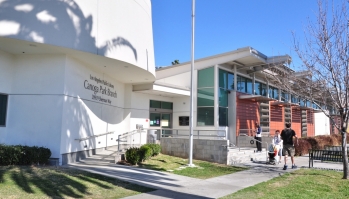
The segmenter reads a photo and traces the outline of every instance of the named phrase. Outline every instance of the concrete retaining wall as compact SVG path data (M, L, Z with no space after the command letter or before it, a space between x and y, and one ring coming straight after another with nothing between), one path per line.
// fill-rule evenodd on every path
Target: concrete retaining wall
M222 164L227 164L227 155L228 153L227 146L229 146L229 140L215 140L193 139L193 159L203 160L211 162L214 162ZM162 151L161 153L173 156L184 158L188 158L189 148L189 142L188 138L167 138L163 137L161 140L161 145Z
M237 136L237 146L242 147L249 147L256 148L256 141L253 140L253 143L250 141L254 138L250 136ZM272 142L273 137L262 137L262 148L265 148L266 147L266 143L264 142L267 142L269 146Z

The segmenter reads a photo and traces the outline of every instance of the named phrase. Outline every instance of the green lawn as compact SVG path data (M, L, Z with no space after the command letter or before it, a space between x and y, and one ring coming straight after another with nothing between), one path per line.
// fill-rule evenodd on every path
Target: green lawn
M143 187L100 175L86 172L69 168L59 167L60 168L50 167L18 166L2 166L0 169L0 198L121 198L145 192L153 191L153 189Z
M197 160L193 160L193 164L197 167L186 167L188 160L186 159L176 157L162 154L158 155L138 165L139 167L144 168L162 171L172 172L176 174L195 178L204 179L225 175L240 171L246 170L247 168L238 167L230 166L203 161Z
M331 171L310 169L301 169L294 172L286 174L268 181L256 185L251 187L246 188L235 193L224 197L221 199L236 198L240 198L242 199L251 198L255 199L260 198L270 199L271 198L280 199L284 198L290 199L327 198L349 198L349 180L345 180L341 179L343 174L342 172Z

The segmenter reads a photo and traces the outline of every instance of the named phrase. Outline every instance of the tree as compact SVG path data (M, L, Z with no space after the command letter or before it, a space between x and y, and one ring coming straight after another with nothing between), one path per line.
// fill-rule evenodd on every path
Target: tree
M179 60L174 60L172 63L172 65L175 65L180 64Z
M297 39L295 33L293 33L294 48L302 62L304 67L308 72L304 77L291 77L292 81L292 89L305 94L313 102L317 103L319 108L329 117L333 125L342 134L343 168L343 179L348 179L347 133L349 110L349 22L347 6L348 2L342 1L340 5L336 5L332 2L329 7L327 0L318 0L318 11L315 23L309 20L304 33L305 37L305 42L302 46ZM339 124L335 121L338 117L341 120Z

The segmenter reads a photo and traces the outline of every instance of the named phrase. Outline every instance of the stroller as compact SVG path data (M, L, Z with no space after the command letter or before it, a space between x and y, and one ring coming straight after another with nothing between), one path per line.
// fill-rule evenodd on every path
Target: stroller
M279 162L278 149L277 145L270 144L268 150L268 157L267 164L271 164L274 165Z

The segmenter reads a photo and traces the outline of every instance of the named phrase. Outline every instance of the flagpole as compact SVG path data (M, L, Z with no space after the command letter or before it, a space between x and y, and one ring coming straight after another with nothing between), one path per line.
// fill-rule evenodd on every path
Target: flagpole
M194 103L193 94L194 93L193 86L193 82L194 64L194 36L195 18L195 0L192 0L192 34L191 53L191 71L190 96L190 112L189 131L190 129L189 136L189 155L188 166L194 166L193 162L192 164L193 150L193 121L194 123L193 116L193 101Z

